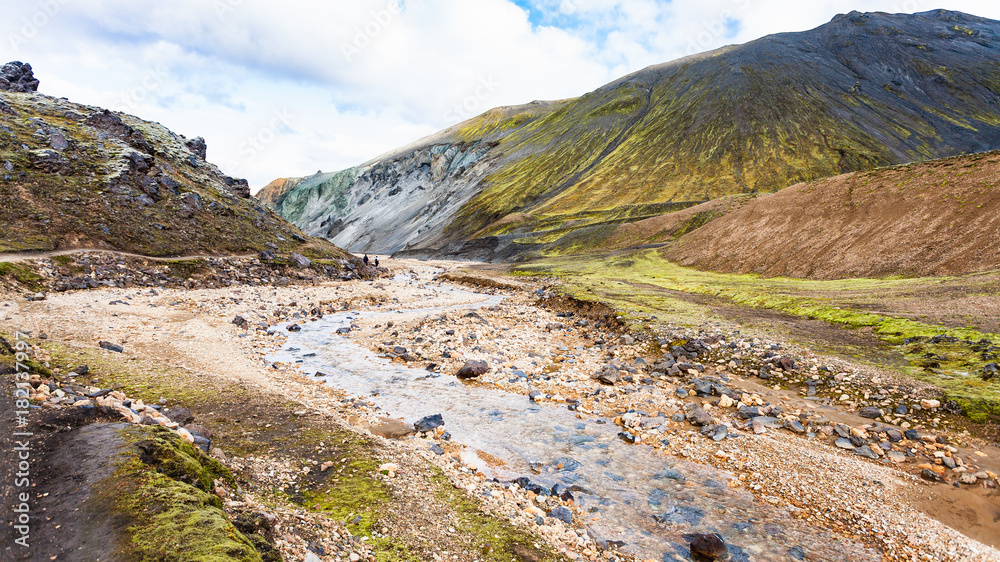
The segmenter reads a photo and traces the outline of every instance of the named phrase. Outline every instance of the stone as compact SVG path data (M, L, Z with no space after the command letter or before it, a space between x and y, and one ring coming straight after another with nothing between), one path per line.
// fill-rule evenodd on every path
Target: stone
M232 321L232 325L233 324L243 329L249 329L249 323L246 319L241 316L237 315Z
M290 254L291 261L294 266L300 269L306 269L310 267L311 261L303 255L295 253Z
M806 432L804 425L798 420L793 420L785 422L785 428L793 432L798 434L802 434Z
M941 402L939 400L929 399L924 399L919 402L922 409L931 410L939 408L941 406Z
M207 145L205 139L200 136L185 142L186 147L196 156L203 160L207 160Z
M0 90L4 91L21 93L36 92L40 82L34 77L31 65L17 61L13 61L3 65L0 69Z
M457 378L464 380L476 378L489 372L489 365L484 361L472 360L465 363L465 364L456 374Z
M565 507L560 506L548 512L547 517L554 518L559 520L569 525L571 525L573 521L573 516L572 511Z
M897 451L891 451L887 453L887 458L891 461L895 463L902 463L906 461L906 456L904 453Z
M733 399L727 395L723 394L719 401L718 406L724 408L729 408L735 405L735 403Z
M619 438L628 443L632 444L636 443L637 439L635 435L629 432L619 432L618 435Z
M848 439L840 438L835 441L835 445L840 448L848 450L853 450L857 447Z
M178 424L186 426L194 421L194 416L188 409L181 407L174 408L166 408L162 410L163 415L172 421L177 422Z
M854 453L860 456L871 459L876 460L878 459L878 455L874 452L872 448L866 445L856 448L854 451Z
M984 381L988 381L993 379L997 377L1000 372L1000 366L996 363L991 363L984 366L981 377Z
M377 423L369 426L369 430L372 434L381 436L390 439L399 439L415 433L414 426L406 423L400 420L389 418L383 418Z
M706 426L714 424L714 418L703 408L696 404L688 404L684 407L687 411L686 416L687 421L696 426Z
M883 413L879 408L870 406L868 407L864 407L859 410L859 415L864 418L873 419L881 417Z
M427 416L414 423L414 427L415 431L421 433L433 430L444 425L444 422L442 414L434 414L436 415Z
M716 533L710 534L702 534L684 535L684 538L689 541L690 550L693 556L699 556L705 559L713 561L720 560L725 560L729 558L728 548L720 535Z
M775 365L785 371L790 371L795 370L796 364L794 359L786 356L774 361Z
M300 332L302 328L297 324L292 324L287 327L287 331L292 332Z
M921 471L920 475L922 479L933 482L937 482L941 480L941 477L937 473L930 469L925 468Z
M766 433L767 429L765 425L757 418L751 419L751 427L752 431L756 434L762 434Z
M100 341L99 346L104 349L114 352L121 353L123 352L123 346L106 341Z
M728 430L727 426L720 424L716 425L702 426L701 434L712 439L717 442L725 439L728 434Z
M348 327L341 327L336 330L337 335L338 334L345 335L350 333L352 328Z
M66 176L72 174L72 168L69 162L63 156L60 152L50 149L37 149L28 151L27 155L32 167L42 172Z
M978 480L974 474L966 473L960 475L958 480L962 484L968 485L972 485L976 484Z

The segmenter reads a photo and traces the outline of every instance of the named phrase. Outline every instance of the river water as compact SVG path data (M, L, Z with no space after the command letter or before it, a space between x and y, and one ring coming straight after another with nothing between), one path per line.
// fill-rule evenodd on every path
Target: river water
M452 441L503 459L507 471L496 475L505 481L521 474L546 487L559 483L573 487L575 500L588 527L604 540L625 542L623 549L646 558L668 561L691 560L684 534L717 532L725 538L733 562L799 560L808 552L819 560L859 562L881 558L871 550L791 517L787 510L764 503L745 490L727 487L732 474L661 453L645 445L630 445L618 438L618 427L606 419L579 419L563 406L533 403L525 396L462 382L452 376L441 376L389 362L335 332L359 319L389 321L403 312L435 316L443 312L499 305L504 297L472 294L456 287L428 285L421 288L475 302L427 309L348 311L327 316L318 321L301 323L302 331L291 334L283 349L267 357L270 361L298 362L306 373L324 372L328 383L361 397L390 415L412 422L431 414L442 413ZM396 283L416 281L397 276ZM480 463L479 468L490 475L490 468Z

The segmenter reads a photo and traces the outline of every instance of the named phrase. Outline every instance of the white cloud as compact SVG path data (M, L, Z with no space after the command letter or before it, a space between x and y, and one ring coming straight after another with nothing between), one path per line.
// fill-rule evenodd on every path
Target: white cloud
M7 60L31 61L46 93L128 112L162 123L187 136L204 135L209 142L209 158L230 174L246 176L256 188L279 175L299 175L351 166L494 106L578 96L626 73L692 53L750 40L770 33L810 29L849 9L914 12L936 8L926 0L859 0L849 5L831 0L804 2L765 0L534 0L532 16L509 0L304 0L283 4L267 0L167 0L151 3L122 0L40 0L8 6L0 28L0 46ZM981 0L951 0L949 8L1000 19L1000 6Z

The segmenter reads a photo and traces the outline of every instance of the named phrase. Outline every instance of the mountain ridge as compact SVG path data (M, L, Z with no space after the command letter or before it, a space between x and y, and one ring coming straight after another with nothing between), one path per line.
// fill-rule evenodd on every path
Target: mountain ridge
M262 251L297 252L316 257L347 257L347 253L322 239L307 240L301 231L251 197L247 181L229 177L205 159L207 150L203 138L190 139L173 133L161 125L132 116L39 93L29 65L13 62L3 67L13 86L0 93L0 197L5 203L0 210L0 222L7 227L0 234L0 253L41 252L79 248L114 250L151 256L208 255L235 255Z
M306 231L358 251L441 250L461 254L464 244L507 246L507 255L521 252L509 240L548 236L554 229L650 217L726 195L774 191L793 184L849 172L1000 148L1000 22L944 10L909 15L851 12L811 31L779 34L639 70L576 99L497 108L355 168L338 173L337 186L302 185L285 195L297 204L274 208Z

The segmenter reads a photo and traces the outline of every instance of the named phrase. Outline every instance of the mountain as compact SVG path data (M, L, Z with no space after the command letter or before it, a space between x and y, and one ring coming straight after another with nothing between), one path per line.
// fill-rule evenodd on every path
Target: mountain
M30 66L16 61L0 68L0 212L0 253L86 248L115 250L153 256L240 254L268 249L270 243L283 252L297 252L319 257L346 257L346 253L322 239L307 240L298 229L251 197L247 181L228 177L206 160L207 148L202 138L186 139L160 125L127 115L40 94Z
M715 271L826 279L859 277L955 275L993 270L1000 266L1000 152L991 152L855 173L794 185L773 194L763 195L704 221L703 225L678 238L661 251L666 258L682 265Z
M641 70L576 99L498 108L349 170L309 177L268 204L305 231L354 250L459 256L495 259L522 254L587 227L643 220L728 195L771 192L793 184L849 172L1000 148L1000 22L951 11L939 10L911 15L851 12L809 32L779 34Z

